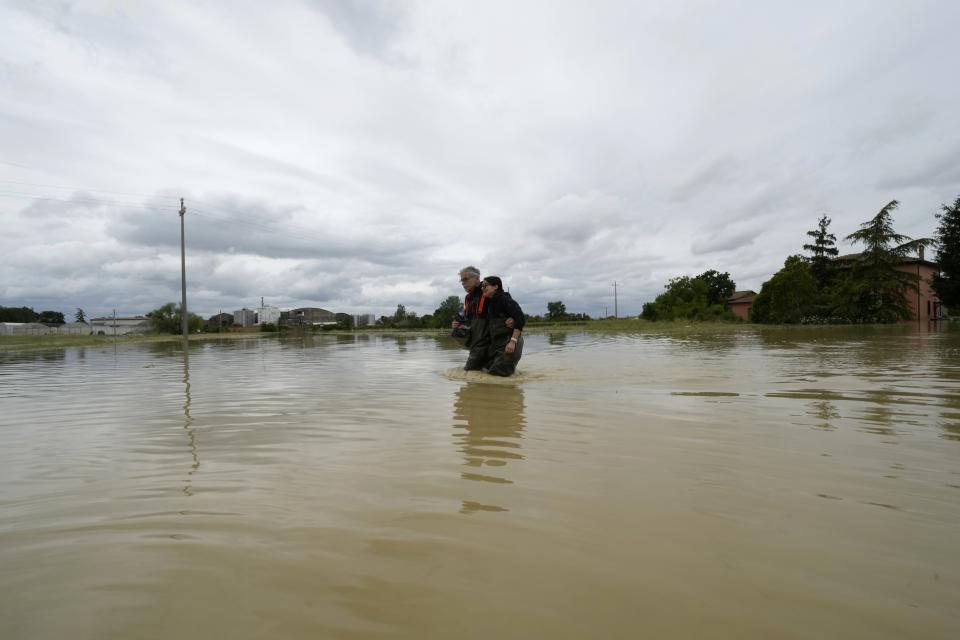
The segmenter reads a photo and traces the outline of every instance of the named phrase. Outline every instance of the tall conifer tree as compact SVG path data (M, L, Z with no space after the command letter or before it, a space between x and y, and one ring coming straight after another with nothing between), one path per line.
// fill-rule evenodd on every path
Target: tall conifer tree
M822 289L829 285L833 271L833 260L838 254L838 250L835 245L836 241L836 236L828 231L829 226L832 220L824 214L819 220L817 229L805 232L813 239L812 244L804 244L802 248L812 254L808 259L812 273L817 282L818 286Z
M938 249L937 258L940 272L934 276L932 286L943 304L951 314L955 315L960 309L960 196L951 205L942 205L942 212L936 214L939 226L935 234Z
M864 250L851 265L840 294L842 314L852 320L860 322L893 322L912 318L912 310L906 296L908 290L916 291L918 287L918 276L895 269L909 255L932 243L929 238L913 239L893 231L892 211L900 204L894 199L884 207L870 220L861 224L859 230L849 235L844 239L864 245Z

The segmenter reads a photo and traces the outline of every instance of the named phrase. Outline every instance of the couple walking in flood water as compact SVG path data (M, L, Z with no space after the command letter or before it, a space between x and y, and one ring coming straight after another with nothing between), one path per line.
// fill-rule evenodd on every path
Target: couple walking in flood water
M465 345L470 351L464 370L485 370L492 375L505 377L513 374L521 357L523 348L522 330L525 324L525 317L519 305L503 288L502 280L496 276L487 276L481 280L479 270L471 265L459 271L460 282L466 292L462 314L452 323L454 335L465 339Z

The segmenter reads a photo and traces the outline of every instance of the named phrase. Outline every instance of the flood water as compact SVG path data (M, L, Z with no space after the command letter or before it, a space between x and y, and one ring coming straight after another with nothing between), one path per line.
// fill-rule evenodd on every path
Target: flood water
M960 330L705 328L660 335L531 334L516 379L498 380L457 372L466 355L449 340L426 337L322 336L310 339L258 339L191 344L188 359L175 343L0 354L0 639L48 638L958 638L960 634Z

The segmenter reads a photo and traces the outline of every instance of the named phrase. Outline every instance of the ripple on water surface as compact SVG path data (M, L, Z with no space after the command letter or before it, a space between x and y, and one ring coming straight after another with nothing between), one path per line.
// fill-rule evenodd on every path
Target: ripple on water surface
M957 330L918 334L907 330L704 328L625 335L566 334L530 335L516 376L504 379L461 369L465 353L447 338L360 335L197 343L186 358L177 344L133 345L0 355L0 638L252 637L635 637L637 628L664 637L770 638L809 635L853 638L954 637L960 570L952 545L960 519L960 374Z

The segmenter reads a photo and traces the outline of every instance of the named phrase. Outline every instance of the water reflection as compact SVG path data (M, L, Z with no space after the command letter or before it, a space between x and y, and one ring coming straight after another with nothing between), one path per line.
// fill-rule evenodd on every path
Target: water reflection
M825 430L833 430L837 428L832 423L841 417L834 403L829 400L822 400L809 403L811 409L808 413L817 419L819 422L816 427Z
M472 470L462 472L461 477L466 480L502 485L514 484L507 474L507 467L510 462L522 460L521 447L522 433L525 426L525 406L522 388L511 385L494 385L469 383L464 385L457 391L454 406L454 418L455 438L464 457L464 465ZM465 500L461 512L466 513L481 511L507 511L505 507Z
M383 334L358 335L355 345L333 336L191 343L188 352L119 341L87 348L84 364L68 349L65 362L25 354L0 358L0 638L194 637L215 626L232 638L271 628L282 638L347 637L431 638L455 628L459 637L626 637L641 623L655 636L760 639L791 635L802 618L814 637L947 638L956 636L956 527L960 515L960 326L915 345L896 328L871 340L852 330L845 342L827 329L779 330L784 347L769 348L751 327L721 328L718 340L567 333L564 346L548 345L549 336L530 334L531 357L519 380L487 381L441 375L466 356L452 338L410 338L406 354ZM891 437L861 430L863 426L895 429L899 446L883 445ZM893 353L880 371L862 351ZM689 602L709 603L691 617Z
M191 403L191 391L189 369L189 345L184 341L181 346L182 350L183 366L184 402L183 406L184 418L184 429L187 435L187 440L192 459L191 469L187 472L187 477L182 492L186 495L193 496L192 477L200 465L195 429L193 425L194 420L190 413Z
M14 352L6 352L0 351L0 364L5 365L14 365L28 363L35 363L39 364L46 363L61 362L65 360L66 354L66 349L62 348L54 348L35 351Z
M552 346L564 346L566 343L567 333L551 333L547 335L548 339L548 344Z
M945 414L945 417L953 419L957 421L943 423L941 426L944 432L941 435L942 438L950 440L960 441L960 414Z

